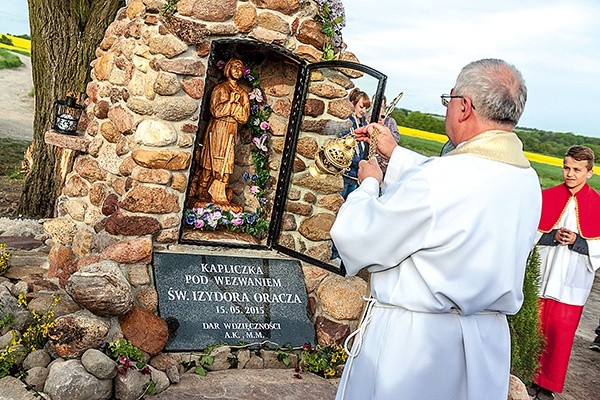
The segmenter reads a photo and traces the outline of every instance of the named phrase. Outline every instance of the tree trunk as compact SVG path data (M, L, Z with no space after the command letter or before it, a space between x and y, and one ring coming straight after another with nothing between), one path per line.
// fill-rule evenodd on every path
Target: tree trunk
M53 217L56 199L64 183L64 179L71 168L74 155L73 151L44 144L44 136L54 123L54 100L64 99L68 92L82 98L90 77L90 64L109 24L113 22L119 8L125 5L125 0L28 0L31 36L32 72L35 94L35 106L34 129L32 148L33 157L30 173L26 176L24 188L18 208L20 214L30 217Z

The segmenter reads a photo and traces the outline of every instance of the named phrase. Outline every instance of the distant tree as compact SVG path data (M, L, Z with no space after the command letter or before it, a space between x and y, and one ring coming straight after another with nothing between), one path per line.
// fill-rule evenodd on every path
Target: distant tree
M117 11L126 4L124 0L28 0L31 37L32 70L35 98L34 134L31 150L32 158L31 168L26 178L18 209L19 214L32 217L51 217L54 211L55 201L63 185L66 173L71 169L74 151L49 146L44 143L44 135L53 125L54 116L53 109L55 100L64 98L67 93L83 94L90 77L90 63L95 57L95 52L109 24L114 21Z
M398 125L404 125L404 122L406 118L406 112L400 109L396 108L390 113L390 117L391 117L395 120Z
M443 119L439 119L429 115L416 111L411 111L407 116L404 121L404 126L429 132L444 134L445 132L445 124Z
M536 129L524 128L518 128L514 130L523 143L524 150L529 152L548 155L562 158L570 146L577 145L584 145L589 147L594 151L598 158L600 158L600 138L582 136L571 133L545 131Z

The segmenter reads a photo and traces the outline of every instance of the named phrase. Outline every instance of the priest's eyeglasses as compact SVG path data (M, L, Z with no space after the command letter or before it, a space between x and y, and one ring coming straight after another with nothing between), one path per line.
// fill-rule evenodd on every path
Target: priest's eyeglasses
M444 94L440 96L441 98L441 102L444 107L447 107L449 103L449 101L453 98L464 98L467 96L460 95L456 95ZM476 109L471 100L471 107L474 111Z

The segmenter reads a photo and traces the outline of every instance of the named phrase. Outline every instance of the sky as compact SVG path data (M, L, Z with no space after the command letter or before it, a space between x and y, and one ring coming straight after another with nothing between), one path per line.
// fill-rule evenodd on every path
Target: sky
M445 114L439 96L450 91L461 68L471 61L483 58L501 58L514 65L521 71L528 88L528 100L519 126L559 132L571 132L579 135L600 137L600 6L600 1L596 0L397 0L343 0L346 16L346 25L342 31L344 41L361 62L387 75L386 97L393 99L400 91L405 93L398 107L429 113ZM0 33L23 34L28 33L27 0L0 0Z
M0 34L10 33L12 35L16 35L29 34L28 4L26 0L0 0Z
M600 22L600 0L422 0L344 0L346 25L341 32L349 50L355 54L361 62L387 75L386 98L393 99L400 91L405 93L397 107L444 115L445 110L440 101L440 95L450 91L461 68L472 61L484 58L500 58L516 66L522 73L528 89L528 99L519 126L559 132L571 132L579 135L600 137Z

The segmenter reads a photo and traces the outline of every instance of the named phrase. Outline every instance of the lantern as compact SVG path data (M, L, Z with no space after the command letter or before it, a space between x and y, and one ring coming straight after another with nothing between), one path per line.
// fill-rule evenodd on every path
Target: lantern
M55 100L55 124L53 129L61 133L68 134L77 134L77 126L84 107L83 105L77 104L76 98L68 96L63 100Z

